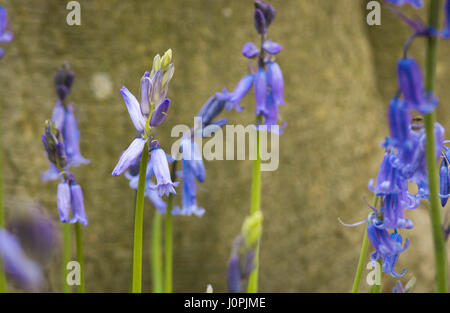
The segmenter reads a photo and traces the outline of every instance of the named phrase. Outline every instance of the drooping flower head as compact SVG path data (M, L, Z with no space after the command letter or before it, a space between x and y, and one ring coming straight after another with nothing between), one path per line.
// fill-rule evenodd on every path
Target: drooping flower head
M276 133L281 134L284 124L280 127L278 126L279 114L279 106L285 104L284 97L284 81L281 69L277 62L275 62L275 56L283 50L281 45L267 38L268 28L275 18L276 13L272 5L267 2L256 0L255 2L254 21L256 30L261 36L261 49L252 42L247 42L242 49L242 54L250 60L257 59L257 67L256 71L251 68L250 73L243 77L232 92L229 92L225 89L215 95L218 99L226 102L225 106L228 111L234 108L238 111L244 110L240 105L241 100L248 94L252 87L254 88L256 106L255 113L258 117L258 126L262 124L268 127L260 127L261 130L268 130Z
M4 7L0 6L0 43L6 43L10 42L13 38L13 34L9 29L8 19L8 15L6 10ZM0 57L1 59L4 53L4 52L2 48L0 48Z

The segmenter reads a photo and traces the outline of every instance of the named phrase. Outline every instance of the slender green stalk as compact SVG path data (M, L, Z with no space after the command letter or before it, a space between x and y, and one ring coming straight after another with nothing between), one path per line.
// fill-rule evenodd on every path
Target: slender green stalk
M158 293L163 292L163 271L161 239L162 228L161 225L162 221L161 216L159 212L155 211L153 221L153 228L151 254L152 280L153 278L153 292Z
M438 292L444 293L448 292L448 278L447 255L446 246L442 229L441 207L439 201L439 189L436 162L435 147L434 124L436 120L435 111L424 116L426 135L426 154L428 175L429 189L430 215L434 245L436 290ZM437 59L437 38L434 36L430 36L427 43L426 62L426 69L425 86L426 90L431 92L434 90L436 65ZM440 0L431 0L429 8L429 26L438 29L440 8L442 4Z
M63 266L62 270L63 278L63 292L66 293L70 293L71 291L71 286L67 284L67 265L71 260L71 237L70 224L66 223L62 223L63 231Z
M84 293L85 291L85 281L84 277L85 272L84 267L84 259L83 252L82 235L81 224L76 222L74 226L75 228L76 245L77 251L77 260L80 266L80 284L77 289L79 294L80 293Z
M166 293L172 293L172 277L173 255L173 240L172 219L173 217L171 213L173 206L173 194L170 194L168 198L167 209L165 224L165 268L164 266L165 274L165 280L164 285Z
M143 218L144 200L144 196L146 180L146 176L148 157L148 140L143 149L141 158L139 175L138 188L136 197L135 220L134 238L133 253L133 266L132 289L132 293L141 293L142 277L142 253L143 231Z
M250 213L253 214L260 210L261 184L261 167L260 148L260 144L259 131L256 131L256 138L257 136L256 145L256 160L253 161L252 181L251 192L251 204ZM260 241L257 246L254 260L255 268L251 274L249 278L247 293L258 293L258 283L259 263L260 245Z
M357 293L359 288L360 283L362 274L364 268L365 262L367 259L369 243L368 234L367 236L367 231L365 228L364 233L363 241L362 245L359 258L357 270L355 276L353 285L351 293ZM377 207L378 201L378 197L374 196L372 207Z
M4 218L3 197L3 186L2 165L2 144L0 140L0 228L4 228L5 224ZM6 280L2 262L1 258L0 260L0 293L2 293L6 292L6 288L7 288L6 284Z

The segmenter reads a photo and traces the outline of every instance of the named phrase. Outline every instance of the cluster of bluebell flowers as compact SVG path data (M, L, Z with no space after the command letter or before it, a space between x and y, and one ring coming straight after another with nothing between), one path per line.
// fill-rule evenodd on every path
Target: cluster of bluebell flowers
M87 217L85 211L83 195L81 187L76 183L74 175L69 170L69 163L65 145L60 131L52 121L47 120L45 123L45 131L42 135L42 141L47 154L47 156L52 165L58 170L58 176L61 180L57 188L57 205L61 222L66 223L74 223L78 222L86 226L88 223Z
M241 100L245 97L253 86L254 90L256 103L255 113L258 118L258 124L267 125L260 130L268 129L273 132L281 134L285 125L285 123L280 127L271 127L278 124L279 116L279 106L286 104L283 97L284 89L284 82L281 69L277 62L275 62L275 56L283 50L281 45L267 38L268 28L274 20L276 16L276 12L271 3L255 0L254 21L256 30L261 38L260 48L252 42L247 42L242 49L242 54L250 60L257 59L257 70L250 66L250 73L243 77L231 93L225 89L216 95L218 99L226 101L226 110L234 109L241 112L243 109L240 105ZM264 117L264 122L261 121Z
M128 170L127 176L130 180L130 186L137 189L137 182L140 165L139 159L147 142L149 142L149 151L151 156L148 162L146 180L145 194L149 197L162 214L165 210L165 204L161 198L164 195L168 196L171 193L176 194L175 188L179 183L172 181L171 175L166 154L160 147L158 140L152 135L151 130L160 125L166 120L168 111L170 106L170 99L166 98L169 83L174 73L174 65L172 62L172 51L169 49L162 57L158 55L154 58L152 72L145 72L141 80L140 91L140 101L124 86L120 91L125 103L134 126L138 133L133 141L128 148L124 151L112 173L113 176L117 176ZM153 175L156 179L156 185L151 180Z
M74 114L75 108L67 99L71 91L74 81L75 75L69 68L68 64L64 64L60 69L58 69L54 77L54 84L57 96L57 100L52 115L52 120L56 127L61 133L65 148L65 152L68 162L67 166L78 166L82 164L88 164L90 161L82 156L80 149L80 134L77 123L77 120ZM59 179L61 173L54 163L50 162L50 169L40 174L43 181L47 181Z
M391 102L388 111L388 119L391 137L387 137L383 144L385 152L375 184L371 181L368 188L381 200L380 210L374 207L367 220L367 235L375 250L371 255L371 261L382 260L382 271L396 277L401 277L406 271L398 273L393 269L399 256L409 245L408 239L403 245L402 236L398 233L398 229L411 229L414 225L412 220L405 218L405 211L418 208L420 201L429 197L427 166L426 161L426 132L420 116L431 113L438 104L437 98L429 91L425 89L424 80L421 69L416 60L407 56L408 50L414 38L418 36L434 36L444 33L433 30L418 19L414 20L397 11L393 11L415 31L405 45L403 57L397 63L398 90ZM434 123L435 153L436 162L441 157L444 146L444 128L438 123ZM444 153L443 162L441 166L441 196L444 205L448 192L449 179L448 172L448 161ZM410 4L416 7L422 7L422 1L387 1L399 5ZM414 183L417 187L417 193L411 194L408 187ZM413 112L419 113L418 117L413 118ZM448 18L448 4L448 0L446 4Z
M1 6L0 7L0 43L6 43L10 42L13 38L14 37L12 32L10 31L8 21L8 14L5 8ZM2 58L4 51L1 47L0 50L0 58Z

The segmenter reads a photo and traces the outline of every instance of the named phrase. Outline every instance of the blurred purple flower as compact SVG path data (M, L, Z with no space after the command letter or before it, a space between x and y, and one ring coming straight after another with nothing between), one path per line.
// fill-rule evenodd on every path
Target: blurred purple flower
M13 38L13 34L9 29L8 19L8 15L6 10L4 7L0 6L0 43L6 43L10 42ZM2 57L4 53L3 49L0 48L0 58Z

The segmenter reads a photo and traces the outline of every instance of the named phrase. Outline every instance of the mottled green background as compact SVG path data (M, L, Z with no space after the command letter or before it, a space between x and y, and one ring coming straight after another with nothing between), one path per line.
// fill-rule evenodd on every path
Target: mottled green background
M84 231L87 292L126 292L130 288L134 194L124 177L111 177L111 172L118 158L135 134L119 92L123 84L137 94L140 76L150 67L154 55L171 47L174 52L176 71L168 93L173 102L168 121L157 132L164 147L169 148L174 139L169 136L173 124L193 124L192 117L211 94L225 86L230 89L246 72L246 61L239 53L245 41L257 40L252 21L252 0L172 0L158 1L80 0L82 26L67 26L65 0L8 0L1 3L8 9L15 40L5 47L7 53L0 63L1 125L4 156L5 201L9 216L22 199L40 201L56 219L56 182L42 183L39 174L48 167L39 136L45 119L49 118L54 105L53 74L63 61L69 61L77 76L71 99L77 107L82 136L81 145L84 156L92 160L91 164L73 170L83 188L90 225ZM410 30L383 7L382 26L369 27L366 22L365 0L278 0L273 2L278 14L269 36L284 46L278 60L284 72L286 106L281 108L281 115L288 125L280 140L280 165L277 171L263 173L262 210L265 216L262 245L260 290L266 292L345 292L350 290L362 239L363 227L351 229L339 225L338 216L347 222L359 221L369 214L362 197L372 197L367 189L367 181L375 175L383 153L380 143L388 133L385 113L388 102L396 88L395 65ZM218 293L226 290L225 273L231 245L249 209L251 161L214 161L207 163L207 178L197 199L206 210L204 217L176 217L174 227L174 291L202 292L210 282ZM417 291L432 291L433 259L428 213L424 206L407 214L417 225L407 233L412 245L400 258L397 269L408 268L406 278L417 276ZM442 100L438 110L439 121L449 128L450 42L442 42L439 47L438 82L436 94ZM145 215L144 291L151 291L149 264L150 226L154 209L147 200ZM250 96L242 103L247 109L242 113L224 113L234 125L253 123L253 100ZM47 269L51 278L50 290L60 290L60 254ZM424 41L418 39L412 52L421 62L424 57ZM384 290L390 291L394 281L389 278ZM406 8L406 13L415 14L412 9ZM364 278L361 287L368 290Z

